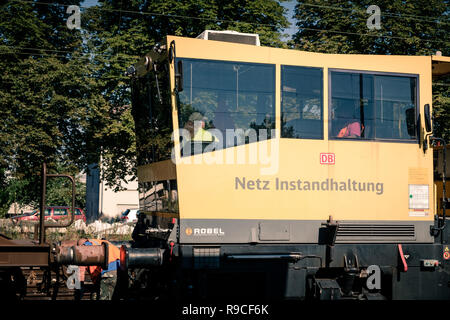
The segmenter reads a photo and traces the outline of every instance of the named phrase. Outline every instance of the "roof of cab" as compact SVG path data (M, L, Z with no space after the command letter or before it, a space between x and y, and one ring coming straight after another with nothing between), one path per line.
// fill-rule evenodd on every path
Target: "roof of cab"
M435 55L431 57L432 59L432 71L433 77L439 77L444 76L450 74L450 57L442 56L435 56Z

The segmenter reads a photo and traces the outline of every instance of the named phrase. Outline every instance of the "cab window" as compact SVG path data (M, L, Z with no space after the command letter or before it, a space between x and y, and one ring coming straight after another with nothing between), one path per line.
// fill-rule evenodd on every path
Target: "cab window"
M159 73L149 72L142 77L137 77L132 79L132 114L135 125L136 139L137 161L138 165L142 165L160 161L170 159L172 147L171 138L172 128L171 115L170 92L168 77L168 73L165 69L166 65L162 65Z
M416 125L417 117L417 77L385 74L374 74L358 72L330 71L331 98L329 134L330 138L345 139L355 139L413 141L417 139Z
M275 66L266 64L190 59L181 59L183 68L183 91L178 93L179 119L179 127L182 134L182 155L184 156L258 141L270 139L274 133L275 125ZM203 147L197 148L196 145L201 143ZM212 143L214 147L206 148Z
M323 139L323 89L323 82L322 69L318 68L291 66L281 66L281 89L282 93L281 112L282 117L281 122L281 138Z

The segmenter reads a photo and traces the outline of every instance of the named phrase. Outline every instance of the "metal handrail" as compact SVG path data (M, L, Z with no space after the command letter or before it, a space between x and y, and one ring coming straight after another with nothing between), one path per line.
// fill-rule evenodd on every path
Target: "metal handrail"
M41 193L40 214L40 231L39 244L43 244L45 241L45 228L65 228L70 226L74 222L75 208L75 197L76 191L75 180L72 176L63 174L47 174L46 164L43 163L41 175L42 177ZM47 224L44 222L46 203L46 187L47 177L61 177L68 178L72 183L72 204L71 208L70 219L67 223L59 224L60 223L54 224Z

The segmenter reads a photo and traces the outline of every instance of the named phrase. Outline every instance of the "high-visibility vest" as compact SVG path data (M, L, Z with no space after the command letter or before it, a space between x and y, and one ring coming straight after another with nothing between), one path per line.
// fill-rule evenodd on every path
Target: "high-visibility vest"
M204 128L199 128L192 139L192 141L197 141L212 142L216 140L216 139L209 131L202 129Z
M101 266L89 266L89 272L92 278L96 278L100 276L106 272L117 270L120 264L120 249L112 244L108 241L104 240L93 239L89 239L82 245L102 245L103 242L108 244L108 269L102 269Z

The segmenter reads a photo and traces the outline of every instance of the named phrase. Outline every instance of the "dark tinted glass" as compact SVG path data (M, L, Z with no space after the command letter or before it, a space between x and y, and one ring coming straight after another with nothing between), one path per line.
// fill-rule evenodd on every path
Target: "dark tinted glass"
M305 139L312 138L320 139L323 138L323 102L323 74L322 69L316 68L289 66L281 66L281 81L282 99L281 108L282 120L281 137L288 138L301 138Z
M375 79L375 92L376 114L376 137L390 139L410 139L416 137L408 135L407 120L407 110L411 109L415 110L416 100L416 79L412 78L392 76L377 76Z
M216 143L216 149L252 142L256 139L263 140L271 137L271 129L275 129L275 69L273 65L189 59L183 59L183 78L184 90L179 93L179 123L180 129L185 129L189 134L184 138L192 143ZM227 129L235 133L234 138L226 140ZM183 147L183 155L192 154ZM190 148L193 152L195 148Z
M331 98L329 136L336 138L377 139L400 140L407 140L416 139L415 121L416 99L416 77L379 75L360 73L341 72L333 71L331 75Z
M53 210L53 214L57 216L60 216L67 215L67 209L61 208L54 208Z
M373 89L373 75L358 73L353 73L331 72L331 92L332 98L331 103L330 132L330 136L342 138L374 138L374 112Z
M170 91L168 77L168 73L162 64L157 75L152 71L140 78L133 78L132 83L132 113L135 124L138 165L169 159L171 155L171 137L172 129L171 114Z
M164 181L139 183L139 204L140 210L147 212L167 212L178 213L178 204L177 185L176 180L162 180Z

